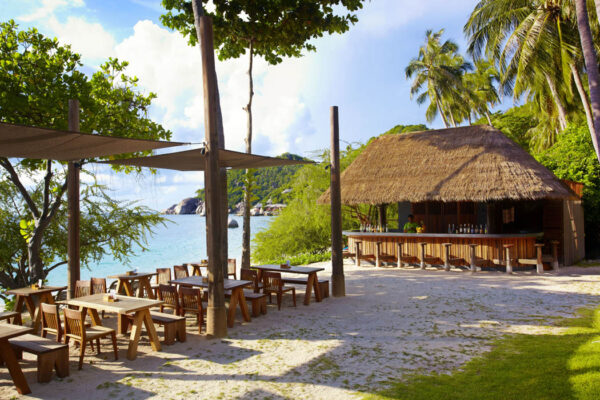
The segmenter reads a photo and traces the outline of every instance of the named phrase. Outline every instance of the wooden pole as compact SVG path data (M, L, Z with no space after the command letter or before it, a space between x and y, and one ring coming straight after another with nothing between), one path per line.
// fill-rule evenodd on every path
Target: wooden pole
M331 229L332 251L332 293L334 297L338 297L345 296L345 280L343 266L342 226L341 199L340 170L339 145L339 131L338 106L332 106L330 110L331 116L331 152L330 156L331 188ZM356 259L358 264L360 263L357 249Z
M199 1L196 0L192 2L196 26L199 33L202 57L203 77L206 151L205 182L205 190L206 212L209 295L207 313L207 336L214 338L226 337L227 331L226 309L224 299L224 270L221 247L223 231L221 199L221 180L218 157L218 149L219 145L218 136L218 115L217 82L215 69L213 40L212 21L211 17L201 16L198 11Z
M79 163L72 161L68 163L67 182L68 220L68 263L67 282L68 290L67 295L70 300L74 295L75 282L80 279L80 176ZM69 99L68 124L68 130L75 132L79 132L79 101L75 99Z

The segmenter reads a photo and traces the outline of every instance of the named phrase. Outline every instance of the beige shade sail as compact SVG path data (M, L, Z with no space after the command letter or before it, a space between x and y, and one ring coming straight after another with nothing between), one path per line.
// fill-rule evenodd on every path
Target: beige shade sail
M205 153L204 149L194 149L179 152L143 157L114 160L101 162L116 165L122 165L184 171L203 171L205 168ZM311 161L298 160L294 160L256 155L221 149L219 151L219 167L235 169L257 168L304 164L309 164Z
M486 125L472 126L381 136L372 141L341 175L341 191L342 203L347 205L368 204L388 204L406 201L410 202L439 201L445 202L468 201L484 202L507 199L518 200L534 200L548 198L572 198L575 194L549 170L538 162L527 152L497 129ZM318 199L321 204L329 204L329 189Z
M69 161L150 150L188 144L185 143L103 136L94 134L66 131L4 123L0 123L0 157L9 157L39 159L48 159L62 161Z

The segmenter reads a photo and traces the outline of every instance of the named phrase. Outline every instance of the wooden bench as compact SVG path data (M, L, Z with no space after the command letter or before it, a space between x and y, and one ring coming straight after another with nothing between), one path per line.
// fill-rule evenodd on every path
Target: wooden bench
M267 300L268 295L263 293L256 293L248 291L244 291L244 296L246 300L251 302L252 306L252 317L257 317L261 314L267 314L267 303L266 298Z
M150 314L153 322L164 326L164 344L169 345L174 344L175 338L180 342L186 342L186 317L170 314L151 311Z
M14 350L18 359L22 359L22 353L27 352L37 356L37 382L42 383L49 382L52 377L52 372L55 368L57 376L62 378L69 375L69 349L67 344L59 343L49 339L30 334L24 335L9 339L10 344Z
M22 325L21 315L19 312L11 311L3 311L5 312L0 312L0 321L5 320L9 323L11 323L15 325Z
M321 293L322 298L326 298L329 297L329 282L328 278L323 280L319 280L319 286ZM283 283L292 284L308 285L307 284L307 278L301 278L303 277L295 278L291 277L289 278L285 277L287 278L282 278Z

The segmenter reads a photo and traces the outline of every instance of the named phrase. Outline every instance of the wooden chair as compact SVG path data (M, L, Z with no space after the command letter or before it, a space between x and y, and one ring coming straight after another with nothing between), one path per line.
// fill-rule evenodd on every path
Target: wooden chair
M204 315L205 310L202 304L202 292L200 289L185 287L180 287L181 303L181 314L183 317L187 313L191 313L196 315L198 326L198 333L201 333L203 323L204 323Z
M233 276L233 279L237 279L236 268L236 260L235 258L233 259L228 259L227 279L229 276Z
M62 342L63 333L63 325L60 317L58 304L54 304L40 303L40 309L42 314L41 319L42 328L41 335L44 339L48 333L55 335L57 342Z
M111 336L115 359L116 361L118 358L118 353L115 330L104 326L95 326L88 328L85 327L84 320L84 315L82 311L65 308L63 311L65 319L65 343L68 344L70 339L72 339L80 344L79 369L82 369L84 355L87 342L91 342L96 341L98 355L101 350L100 343L100 338Z
M103 293L107 293L107 288L106 279L104 278L91 278L91 294ZM102 310L102 318L106 317L105 316L105 312L106 311Z
M255 270L242 268L241 271L241 280L245 280L252 281L253 283L253 287L254 293L259 293L263 286L261 282L259 282L258 276L258 272Z
M159 299L165 302L159 306L161 314L165 308L173 309L175 315L180 315L181 307L180 308L179 295L176 286L173 286L164 284L160 284L158 290L158 295Z
M170 279L171 281L171 272L170 268L157 268L156 271L157 275L156 276L156 284L151 285L155 293L155 297L158 297L158 288L160 284L167 284L168 286Z
M296 307L296 299L295 288L288 286L284 286L281 278L281 274L275 272L263 271L263 293L269 295L269 301L271 304L272 300L271 296L274 292L277 296L277 300L278 310L282 309L281 308L282 298L283 293L290 291L292 292L293 300L294 307Z
M188 270L186 265L176 265L173 267L174 275L175 279L179 279L184 278L189 276Z
M76 298L86 296L92 294L92 288L91 281L77 280L75 286L74 293L74 297Z

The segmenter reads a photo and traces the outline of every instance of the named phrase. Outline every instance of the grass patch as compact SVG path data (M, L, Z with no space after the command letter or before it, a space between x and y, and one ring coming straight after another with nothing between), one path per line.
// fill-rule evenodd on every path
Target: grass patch
M509 336L497 341L491 351L470 361L452 374L414 375L405 376L402 381L394 382L390 388L379 393L366 396L366 399L386 399L469 400L473 399L484 400L527 400L560 399L595 400L600 398L600 308L595 310L582 310L577 318L572 318L559 321L557 325L569 328L555 334L533 335L522 334Z

